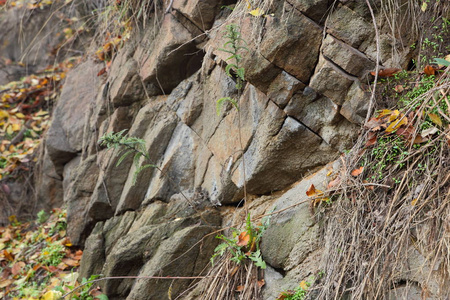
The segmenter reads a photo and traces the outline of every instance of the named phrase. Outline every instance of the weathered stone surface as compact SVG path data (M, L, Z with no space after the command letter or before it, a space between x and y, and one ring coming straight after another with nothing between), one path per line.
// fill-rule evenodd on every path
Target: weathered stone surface
M320 27L309 19L299 13L288 4L285 4L285 17L281 19L268 16L265 27L267 31L264 36L261 45L261 54L267 59L296 78L305 83L309 82L311 76L318 58L319 50L321 42L322 31Z
M2 54L2 61L0 65L0 85L6 84L12 81L16 81L27 75L33 74L44 69L48 66L57 63L67 57L73 56L74 52L81 48L78 43L68 43L62 46L61 45L64 41L64 36L61 32L61 27L65 25L61 19L61 15L68 19L77 16L81 5L79 3L69 6L65 5L61 6L55 2L54 4L44 9L28 9L25 4L23 8L16 7L12 8L1 7L0 16L0 28L2 28L0 35L0 51ZM71 20L73 28L81 26L83 21L78 21L74 18ZM55 51L57 55L50 55L49 51Z
M286 271L291 269L299 264L305 259L308 254L316 249L318 245L318 228L311 216L308 198L306 192L312 183L318 189L324 190L327 183L327 175L331 166L323 168L316 173L298 182L278 199L277 199L273 205L278 210L288 207L294 204L305 202L282 213L276 215L271 218L270 226L265 232L262 240L261 249L266 260L272 267L281 268Z
M350 76L344 72L343 72L335 65L331 62L327 60L322 56L320 56L315 73L311 79L310 86L319 93L325 95L338 105L342 105L345 100L345 97L349 88L357 78Z
M146 276L175 276L191 276L200 272L209 262L209 257L204 254L211 254L216 244L212 235L204 240L204 248L196 247L196 242L211 232L212 228L208 226L198 226L194 225L178 231L169 238L164 240L152 258L144 265L139 274L146 274ZM134 300L155 299L170 299L165 292L170 288L173 298L185 291L189 285L189 282L185 281L170 282L168 281L158 282L157 289L154 282L148 281L138 281L132 288L131 292L126 299ZM189 255L185 255L185 250L194 247L189 253ZM176 259L176 264L169 264Z
M258 126L264 110L268 102L268 98L252 86L248 85L238 103L239 110L233 108L223 119L208 142L208 147L223 166L232 158L233 163L243 154L238 150L247 148ZM239 134L229 134L232 132L239 132Z
M50 157L55 165L58 173L62 174L63 165L76 156L76 153L81 151L83 140L83 129L87 120L85 110L96 97L100 84L100 80L97 74L101 66L89 60L74 68L68 75L59 100L53 116L54 120L48 131L46 141L46 146Z
M333 13L329 15L329 18L327 22L327 32L342 41L353 47L358 49L364 41L372 39L374 35L373 23L367 21L352 10L346 6L339 4L337 9Z
M166 14L163 20L159 33L155 39L151 36L154 32L148 31L149 39L153 40L149 49L145 49L145 53L139 56L143 51L138 49L134 57L140 66L139 73L142 79L147 84L149 84L153 87L147 86L149 95L155 95L169 92L178 85L178 83L188 77L200 68L201 64L200 62L201 58L200 54L194 56L193 53L197 53L193 36L172 14Z
M360 88L359 84L355 82L351 87L346 97L346 101L343 104L339 113L351 122L357 124L362 124L366 117L370 101L370 97L369 93L365 92Z
M130 136L140 136L147 142L146 147L150 160L147 161L142 158L139 163L139 168L147 164L155 164L160 161L164 154L174 131L177 125L178 120L174 113L170 112L168 108L162 103L156 105L152 102L141 109L137 117L133 127L130 131ZM123 187L117 207L116 214L122 214L125 210L138 209L144 199L147 190L153 174L159 171L152 167L145 169L140 172L138 177L134 177L137 169L136 165L132 164ZM140 129L146 129L145 133L139 134Z
M193 154L195 150L199 145L200 141L198 136L189 127L182 123L178 123L168 144L164 154L157 163L160 167L161 172L154 172L145 197L144 205L156 199L164 201L168 201L173 194L180 192L187 191L193 188L194 180L193 174L195 169L195 157Z
M87 207L94 189L99 171L96 161L96 155L92 155L81 161L73 172L72 179L69 186L65 190L64 200L67 206L67 221L68 225L67 234L71 241L75 245L82 245L92 227L92 218L87 215Z
M92 232L86 241L85 246L80 264L80 269L79 273L81 278L88 278L94 274L101 274L105 260L104 240L103 235L103 222L98 222L95 226Z
M310 130L297 120L286 116L284 112L271 102L269 103L256 133L249 147L244 154L247 189L249 193L263 194L282 189L299 179L305 172L314 168L325 164L337 155L336 151L334 150L316 134ZM242 187L244 179L243 172L244 163L241 159L232 176L233 181L238 187ZM282 155L274 155L274 153L285 153Z
M113 61L110 71L111 75L109 79L110 85L110 99L115 107L131 105L129 104L140 100L145 96L144 87L138 72L138 64L132 56L132 51L131 47L125 47L127 48L121 49Z
M293 95L297 90L305 88L305 84L298 80L294 77L283 71L283 72L272 81L267 92L267 96L273 101L281 108L285 107Z
M329 7L333 2L329 0L288 0L289 3L302 13L308 17L319 23L325 23L327 15L329 11Z
M181 199L167 204L157 202L150 204L143 213L128 212L124 215L115 217L104 224L102 234L104 248L96 250L107 254L102 273L109 276L146 274L144 276L167 274L176 274L190 276L197 274L204 268L207 263L215 245L212 235L206 239L207 243L201 250L203 255L199 255L200 245L195 244L220 223L220 218L214 210L206 210L200 215L190 208L185 200ZM104 291L111 297L125 298L131 292L128 298L133 299L149 298L149 293L161 296L167 294L162 290L167 287L158 284L158 288L151 282L140 283L133 280L120 280L113 282L104 282ZM180 292L185 285L174 285L176 293ZM148 290L151 286L154 291L141 294L142 290ZM87 257L93 257L92 249ZM179 256L187 251L189 255ZM156 299L154 295L149 299ZM183 267L180 269L180 260ZM205 224L206 219L209 224Z
M372 71L375 67L375 63L368 58L368 57L358 50L334 38L330 35L327 35L323 42L321 49L322 55L330 60L335 64L336 64L346 72L361 79L367 75L369 71Z
M129 174L133 164L133 155L128 155L121 163L119 167L115 167L123 152L122 148L114 150L110 150L100 159L100 174L89 205L89 213L91 217L97 220L104 220L113 216L121 197L125 184L127 180L132 181L132 177L130 178L123 174ZM148 105L141 109L136 117L132 127L130 128L129 135L134 137L143 138L148 128L155 120L159 116L164 120L171 117L162 112L164 107L168 113L168 108L163 104L167 97L161 96L153 98ZM131 183L127 189L131 188Z
M172 92L169 96L167 100L167 105L175 112L182 122L189 126L191 126L200 115L202 111L203 107L203 91L202 87L199 83L201 79L200 74L196 73L186 80L180 83Z
M213 23L217 13L221 6L222 0L175 0L173 3L173 9L177 10L181 13L186 17L200 29L204 31L210 29Z

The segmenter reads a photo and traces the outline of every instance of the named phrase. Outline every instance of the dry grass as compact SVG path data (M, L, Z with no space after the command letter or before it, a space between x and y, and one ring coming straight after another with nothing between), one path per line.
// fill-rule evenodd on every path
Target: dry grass
M225 300L249 300L247 299L257 300L262 299L261 287L258 284L258 280L261 280L262 276L262 271L249 260L245 260L241 264L237 264L231 261L231 255L229 252L217 260L204 279L198 283L197 292L200 296L194 299L206 300L214 300L218 299Z
M395 147L404 142L393 138L392 142L384 145L382 157L375 155L371 148L365 147L366 137L362 136L344 164L342 193L334 196L338 198L333 204L334 208L327 220L324 245L325 277L316 289L319 299L338 299L346 294L351 294L351 299L388 299L386 291L400 285L415 285L421 290L424 297L433 296L439 299L446 299L450 296L448 286L450 279L450 156L449 147L450 127L440 127L439 132L429 141L419 147L408 145L406 149L407 153L396 155L394 160L387 162L385 167L380 169L380 160L387 160L391 153L397 153ZM416 116L407 122L414 125L416 136L422 131L419 127L424 122L423 112L435 106L435 98L438 91L441 101L446 101L449 109L448 99L442 96L450 94L450 77L448 70L436 83L435 87L411 102L404 110L417 112ZM362 184L365 179L375 183L390 185L389 190L377 187L368 188ZM351 176L350 171L364 164L364 173L355 178ZM441 111L443 120L450 116L450 111Z

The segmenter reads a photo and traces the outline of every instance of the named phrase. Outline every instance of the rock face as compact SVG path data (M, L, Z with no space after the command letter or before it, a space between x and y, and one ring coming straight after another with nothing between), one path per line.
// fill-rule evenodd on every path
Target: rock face
M90 59L81 64L68 75L45 142L45 172L61 187L68 214L68 234L73 244L85 247L80 275L103 274L107 276L196 276L207 264L216 244L211 233L222 225L222 212L225 206L235 206L243 199L244 189L254 199L253 213L263 213L271 207L286 208L306 199L305 191L312 182L322 189L333 161L345 150L351 147L366 114L369 96L360 88L375 65L373 24L362 1L294 0L272 1L265 18L249 15L244 3L237 5L231 14L220 7L234 1L210 0L175 0L169 13L164 14L166 6L148 16L160 20L147 26L142 34L118 52L107 75L98 77L100 65ZM319 225L311 217L307 201L273 218L271 226L264 235L261 249L265 260L270 266L266 274L265 298L273 300L282 289L290 289L320 268ZM106 282L103 287L110 299L166 299L169 286L175 298L188 288L190 282L124 279ZM147 162L141 160L135 166L132 156L125 158L117 168L120 150L107 150L98 145L98 139L106 133L124 130L131 136L143 139L152 163L158 167L143 170L133 185L133 173ZM221 50L227 41L223 36L226 24L239 24L247 50L242 50L246 81L242 90L236 90L235 81L224 71L230 54ZM217 99L229 97L237 102L239 109L226 102L217 115ZM382 53L381 66L390 67L389 49ZM53 193L50 197L61 197L61 193ZM45 179L40 186L50 185ZM397 61L402 66L409 61ZM410 52L409 48L395 51Z

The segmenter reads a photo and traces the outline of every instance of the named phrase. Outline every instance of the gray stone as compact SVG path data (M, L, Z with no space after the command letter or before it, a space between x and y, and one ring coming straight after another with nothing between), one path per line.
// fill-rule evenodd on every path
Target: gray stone
M323 24L326 20L326 18L329 11L329 7L332 1L328 0L288 0L288 2L305 15L317 22Z
M247 189L248 193L263 194L282 189L299 179L306 172L323 165L337 156L337 152L333 149L316 134L299 122L292 118L287 116L274 103L270 102L263 116L257 131L249 147L244 154ZM242 158L232 175L233 181L238 188L243 187L244 178L243 161ZM283 153L283 155L275 155L275 153Z
M264 35L261 45L261 53L264 57L277 66L295 77L305 83L309 81L314 69L317 59L321 42L322 31L320 27L309 19L296 11L290 5L285 4L285 17L281 19L274 17L268 16L265 27L267 31Z
M96 97L100 84L100 79L96 76L101 66L89 60L74 68L68 75L59 100L53 116L53 121L47 133L46 144L49 155L55 165L58 173L62 174L63 165L76 156L76 153L82 151L83 135L83 130L87 119L85 110Z
M210 29L223 1L219 0L175 0L173 3L173 9L177 10L203 31Z
M281 108L284 108L297 90L305 88L305 84L298 80L294 77L283 71L275 80L271 83L267 92L267 96L273 101Z
M138 64L131 55L132 55L131 50L125 49L121 49L114 59L109 73L111 74L109 79L110 85L110 99L115 107L123 106L127 106L134 102L141 100L145 95L143 87L144 87L138 72Z
M177 125L178 120L175 114L171 112L166 106L155 105L152 102L140 110L133 127L130 130L130 136L138 136L145 140L146 144L145 148L149 157L148 161L143 158L140 159L138 166L132 164L125 181L116 210L116 215L121 214L125 211L132 209L138 209L144 200L146 192L150 183L152 176L160 171L152 167L147 168L136 174L136 170L148 164L155 164L162 159L174 131ZM141 136L140 129L146 129L146 132Z
M336 10L331 14L329 16L327 23L327 32L329 33L338 39L357 49L364 41L373 40L374 31L372 22L367 21L352 10L349 7L339 4Z
M322 55L330 60L351 75L355 76L362 80L367 74L375 68L375 63L371 60L364 54L358 50L334 38L330 35L327 35L323 42L321 49L322 51Z
M191 55L194 53L198 53L195 46L193 35L171 14L165 14L162 24L156 39L151 35L155 34L149 29L147 33L148 37L152 42L149 48L138 49L134 57L139 66L139 73L144 83L154 86L146 92L150 95L162 94L167 93L177 86L180 82L188 77L200 68L201 53L198 55Z
M370 102L370 97L369 93L365 92L360 88L359 84L355 82L351 87L346 97L346 100L343 104L339 113L343 116L348 120L353 123L362 125L366 117L368 111L368 107Z
M352 77L343 72L331 62L326 60L323 56L320 56L315 73L311 79L310 86L319 93L325 95L338 105L342 105L345 101L345 97L350 87L357 78Z

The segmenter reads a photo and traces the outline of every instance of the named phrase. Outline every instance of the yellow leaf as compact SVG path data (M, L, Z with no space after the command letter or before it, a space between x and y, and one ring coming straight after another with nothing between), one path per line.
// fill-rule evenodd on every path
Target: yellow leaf
M390 133L396 130L403 125L406 125L407 123L407 118L405 116L401 116L399 120L396 120L391 123L385 131L389 133Z
M432 122L439 126L442 126L442 122L439 116L435 114L431 113L426 114L428 115Z
M418 200L418 198L416 198L412 200L411 203L412 206L415 206Z
M43 295L41 299L44 300L57 300L61 298L62 297L62 293L58 291L48 291Z
M7 118L9 117L9 113L8 112L4 110L0 110L0 119Z
M20 119L26 118L25 117L25 115L19 112L20 113L16 113L15 116Z
M20 130L21 128L21 124L15 123L16 124L12 124L12 130L15 132Z
M264 15L264 11L260 10L262 9L257 8L255 9L250 11L249 14L254 15L252 16L258 17Z
M422 4L421 9L424 13L425 12L427 8L427 3L424 1Z

